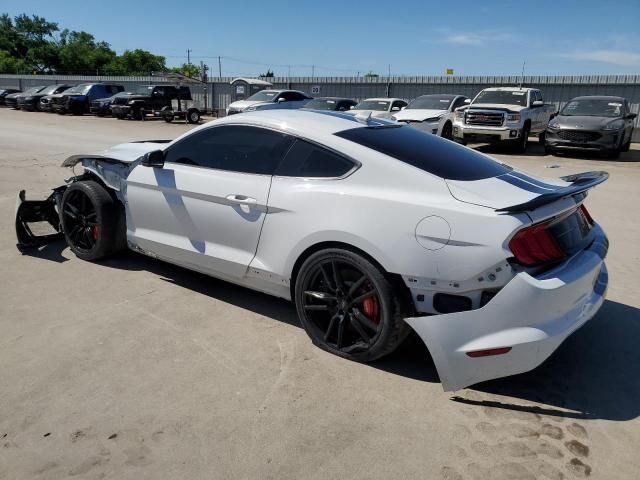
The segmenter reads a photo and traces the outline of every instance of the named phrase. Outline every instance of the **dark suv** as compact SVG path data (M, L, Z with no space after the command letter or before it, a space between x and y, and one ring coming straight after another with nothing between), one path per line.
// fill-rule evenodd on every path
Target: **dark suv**
M98 83L84 83L71 88L59 96L57 95L52 97L52 110L60 114L70 113L77 115L89 112L91 101L96 99L109 97L117 93L124 91L124 87L121 85Z
M132 92L120 92L116 94L106 98L102 98L98 99L92 101L90 107L90 113L99 116L107 116L112 114L111 107L116 98L125 97L130 97L135 94Z
M59 85L51 85L40 91L39 92L19 97L17 103L18 108L23 110L34 111L40 110L40 100L47 95L53 95L61 93L71 88L72 85L61 84Z
M141 87L132 95L125 97L118 97L114 99L111 105L112 114L119 119L130 117L134 119L141 120L146 114L155 112L172 107L172 100L192 100L190 89L187 86L179 87L168 85L150 85Z

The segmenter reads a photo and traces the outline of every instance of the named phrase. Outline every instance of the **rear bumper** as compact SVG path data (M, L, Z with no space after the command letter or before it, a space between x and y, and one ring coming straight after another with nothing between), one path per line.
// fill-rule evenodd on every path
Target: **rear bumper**
M483 381L526 372L538 366L572 333L594 316L604 301L609 276L603 260L609 245L606 236L598 225L597 229L594 241L589 248L578 253L550 271L538 277L534 277L524 272L518 274L485 306L477 310L434 316L406 318L409 325L417 332L429 349L439 374L444 390L456 390ZM467 353L511 347L507 353L492 356L470 357Z
M545 133L545 142L546 146L556 149L573 150L608 151L614 150L618 147L620 140L620 136L624 135L624 131L615 132L602 134L599 138L591 141L580 141L563 139L559 137L559 131L548 130ZM584 133L601 134L601 132L582 132Z

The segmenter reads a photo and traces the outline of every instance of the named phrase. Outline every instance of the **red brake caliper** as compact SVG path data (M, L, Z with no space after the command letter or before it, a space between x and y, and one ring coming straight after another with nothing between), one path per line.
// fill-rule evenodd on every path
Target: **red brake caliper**
M100 234L99 227L98 225L94 225L91 230L92 232L93 237L95 241L98 241Z
M366 316L373 320L376 324L379 320L378 318L379 312L379 307L377 299L374 295L373 297L369 297L363 300L363 310Z

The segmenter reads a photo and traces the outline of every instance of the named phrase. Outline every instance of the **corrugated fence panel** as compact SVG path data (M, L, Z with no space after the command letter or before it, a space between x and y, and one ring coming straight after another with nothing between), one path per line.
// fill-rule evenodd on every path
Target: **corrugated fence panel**
M583 75L579 76L527 76L523 78L516 76L430 76L365 78L361 77L278 77L269 79L275 88L291 88L311 93L316 86L319 92L316 96L338 96L361 100L365 98L390 96L410 100L423 94L444 93L461 94L472 97L487 86L514 86L522 82L524 86L541 88L546 101L560 108L573 97L584 95L612 95L626 97L631 103L633 112L640 113L640 75ZM121 84L129 91L144 85L173 83L171 79L164 76L96 76L48 75L0 75L0 88L7 87L26 89L33 86L60 83L77 83L102 81ZM197 83L190 85L194 101L201 107L212 108L221 112L232 102L233 92L230 84L232 77L211 78L206 85ZM636 122L635 141L640 141L640 117Z

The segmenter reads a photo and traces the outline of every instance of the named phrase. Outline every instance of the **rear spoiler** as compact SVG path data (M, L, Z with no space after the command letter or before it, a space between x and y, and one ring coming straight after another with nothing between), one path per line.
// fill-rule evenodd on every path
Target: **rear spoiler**
M572 184L565 187L560 187L556 190L551 192L542 194L525 203L515 205L496 209L496 211L501 212L515 213L533 210L539 207L567 197L572 196L578 201L582 200L586 195L586 191L604 182L609 178L609 174L604 171L592 171L565 176L559 178Z

